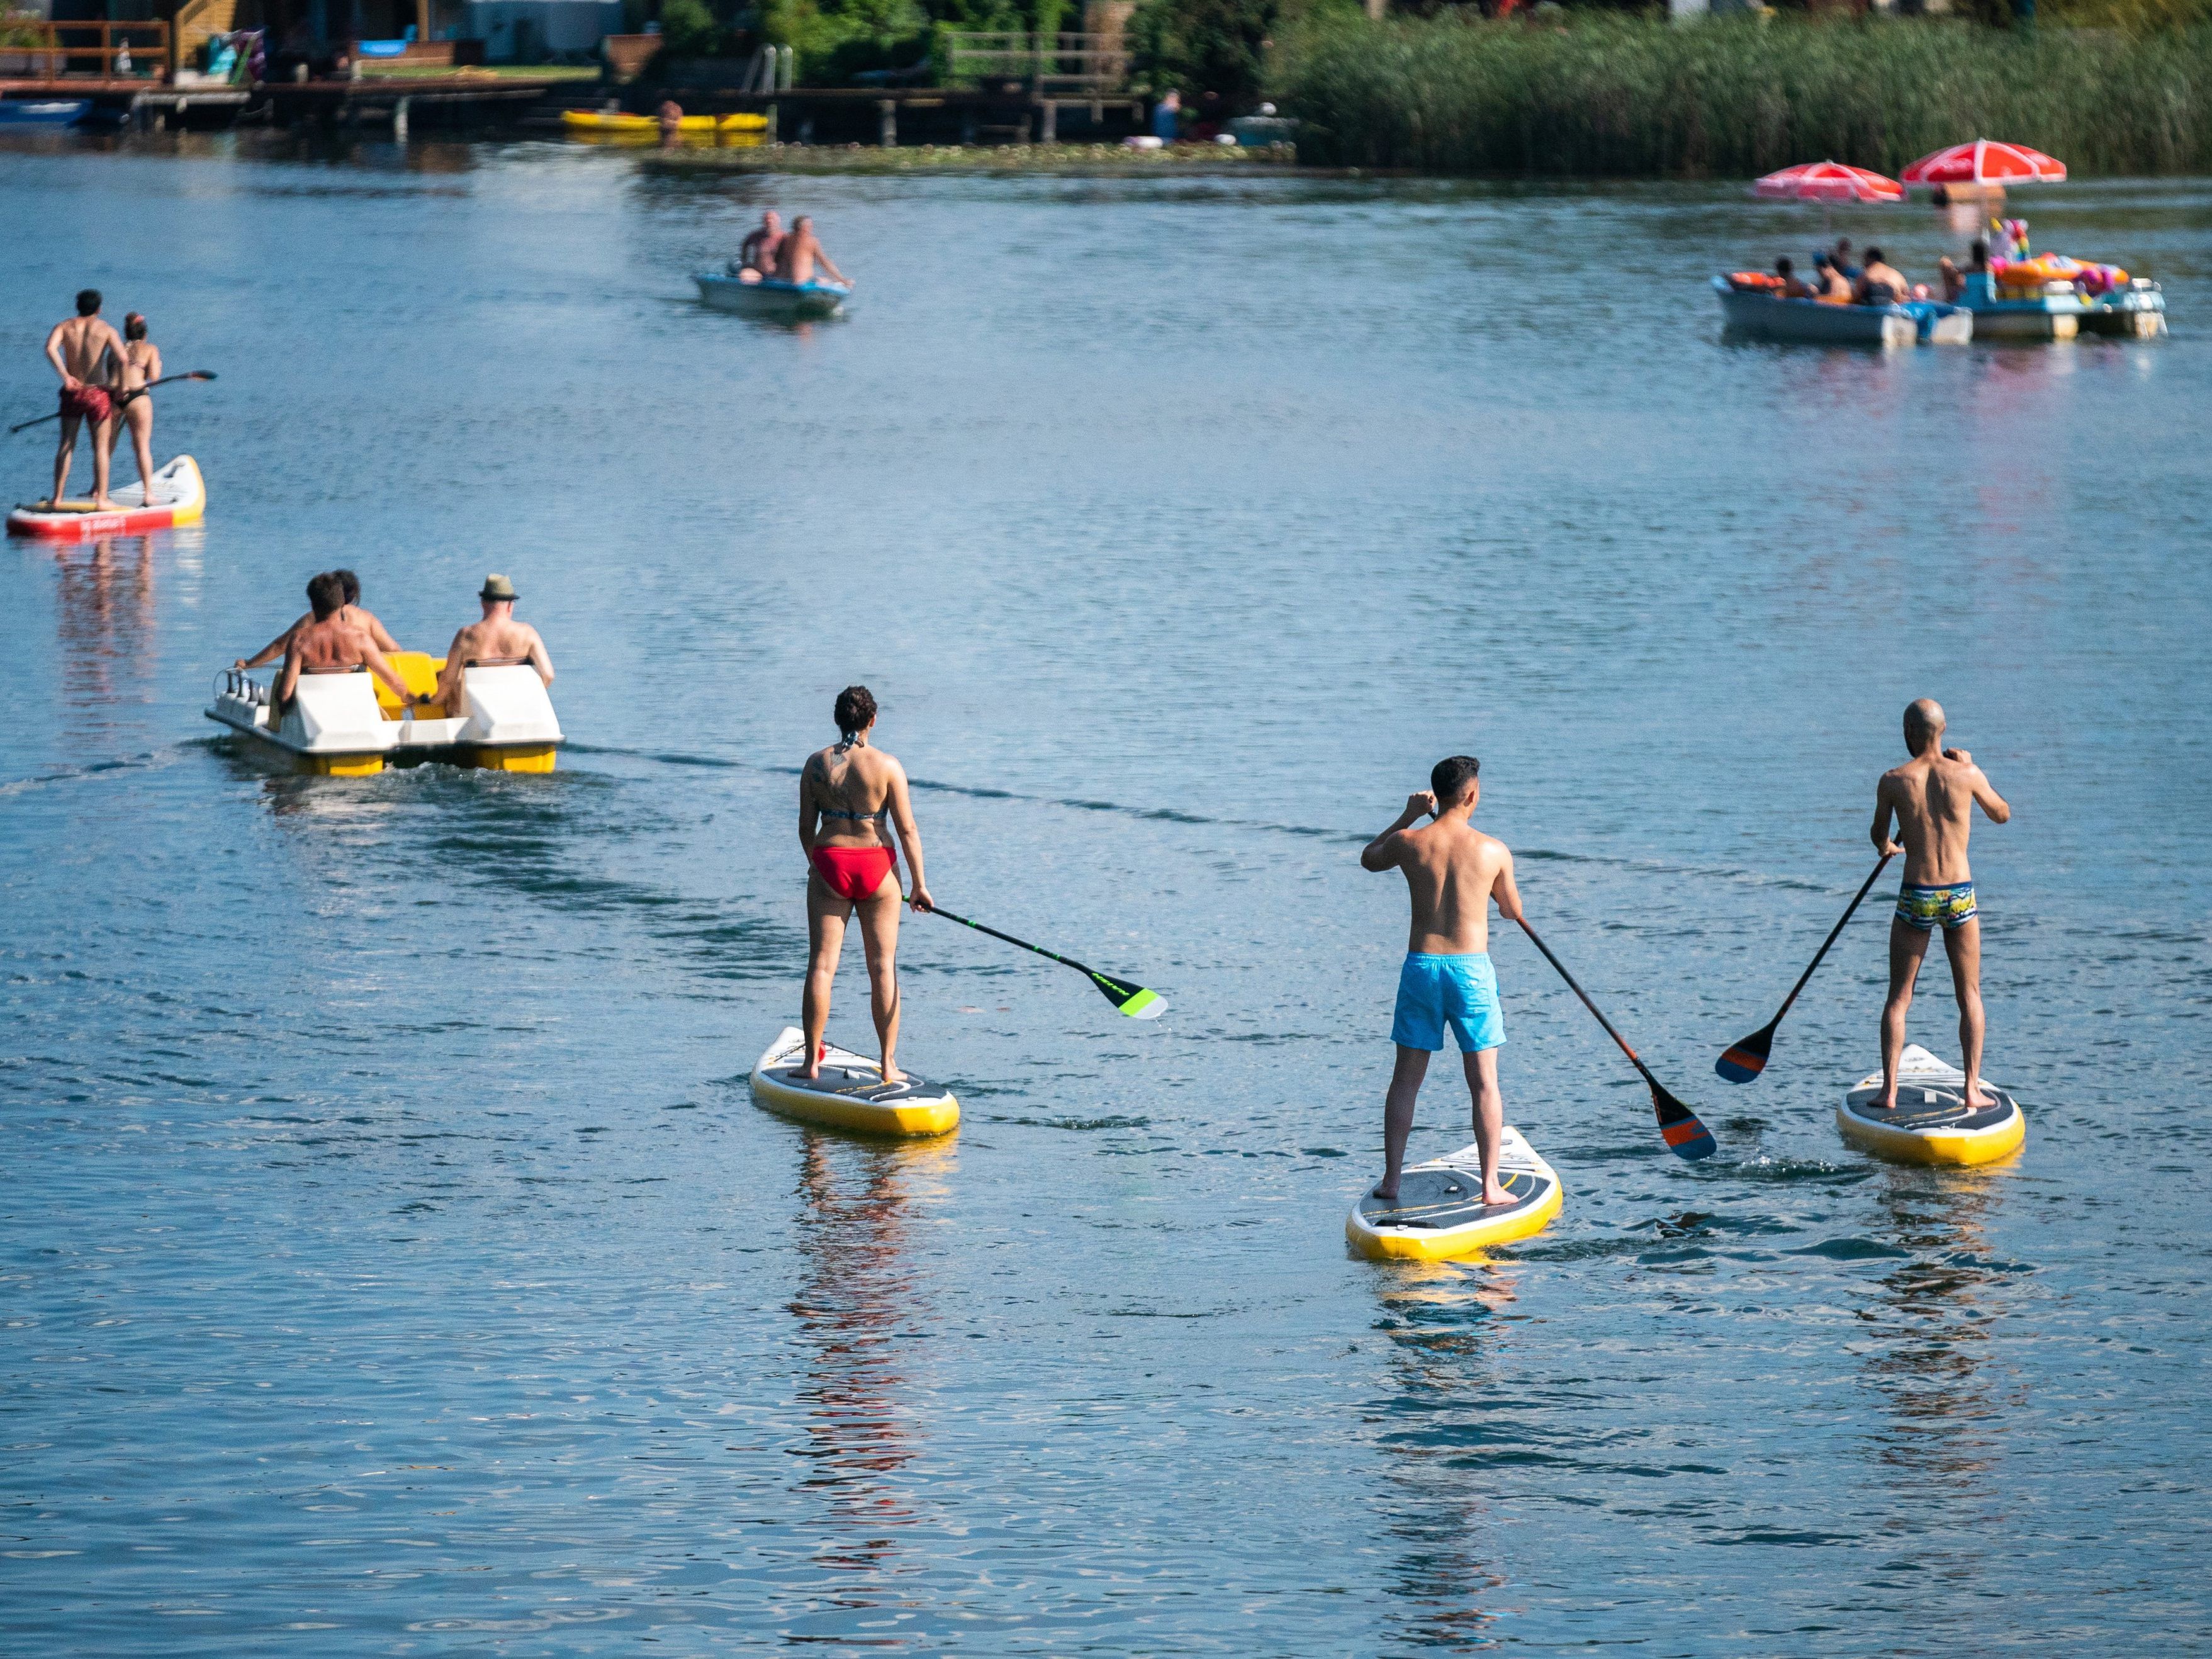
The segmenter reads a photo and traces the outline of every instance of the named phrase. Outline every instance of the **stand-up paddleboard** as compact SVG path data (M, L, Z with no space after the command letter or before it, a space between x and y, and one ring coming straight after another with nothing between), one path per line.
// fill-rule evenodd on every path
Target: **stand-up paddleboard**
M1557 1173L1528 1144L1516 1127L1504 1127L1498 1159L1498 1180L1512 1197L1510 1204L1488 1207L1481 1203L1482 1180L1479 1146L1471 1145L1449 1155L1402 1170L1397 1199L1385 1201L1367 1192L1353 1204L1346 1223L1346 1237L1354 1249L1371 1259L1436 1260L1463 1255L1537 1234L1560 1212L1564 1192Z
M1845 1142L1890 1161L1929 1164L1970 1165L1990 1162L2010 1154L2024 1142L2025 1116L2013 1096L1983 1079L1983 1087L1993 1104L1970 1108L1964 1095L1965 1074L1917 1045L1910 1045L1900 1058L1896 1108L1886 1113L1873 1107L1881 1096L1881 1074L1877 1071L1850 1090L1835 1115L1839 1133Z
M74 541L141 533L195 523L204 514L206 488L195 462L190 456L179 456L155 471L150 502L142 483L137 482L112 489L118 510L95 510L89 500L19 505L7 517L7 531L11 534Z
M911 1137L942 1135L957 1127L960 1114L957 1101L949 1091L908 1074L899 1085L884 1085L879 1062L826 1043L817 1079L807 1081L795 1075L804 1061L805 1039L799 1029L787 1027L761 1056L750 1079L756 1103L784 1116L864 1133Z

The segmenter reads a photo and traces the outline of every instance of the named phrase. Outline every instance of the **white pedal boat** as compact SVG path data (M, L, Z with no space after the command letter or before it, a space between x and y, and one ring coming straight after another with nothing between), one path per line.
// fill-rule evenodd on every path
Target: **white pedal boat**
M240 670L225 671L206 717L244 736L254 749L295 770L323 775L358 776L380 773L386 763L437 760L473 768L515 772L550 773L562 734L544 685L533 667L525 664L468 667L463 673L466 709L453 714L433 703L424 712L405 708L368 670L300 676L294 700L279 725L271 723L270 689ZM417 652L398 652L387 658L412 693L433 691L444 661Z

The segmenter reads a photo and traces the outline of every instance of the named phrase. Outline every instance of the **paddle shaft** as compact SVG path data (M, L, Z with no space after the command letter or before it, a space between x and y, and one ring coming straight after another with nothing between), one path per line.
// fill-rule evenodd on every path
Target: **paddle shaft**
M188 372L164 377L124 393L113 400L113 407L118 409L157 386L185 380L210 380L216 377L210 372ZM62 418L61 412L56 412L11 426L9 430L11 435L33 426Z
M1515 918L1521 927L1629 1059L1650 1087L1662 1094L1665 1092L1656 1078L1560 961L1552 951L1524 918Z
M1828 935L1778 1011L1768 1029L1778 1024L1794 1003L1894 854L1885 853Z
M1090 975L1096 976L1096 971L1074 960L933 905L930 913L954 921Z

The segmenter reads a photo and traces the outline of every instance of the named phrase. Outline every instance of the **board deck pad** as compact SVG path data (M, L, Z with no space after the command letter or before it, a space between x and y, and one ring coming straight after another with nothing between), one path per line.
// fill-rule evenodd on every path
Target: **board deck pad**
M849 1057L833 1047L814 1080L799 1077L799 1060L795 1055L789 1062L764 1068L763 1075L777 1085L789 1090L886 1105L942 1099L945 1090L908 1073L900 1085L887 1085L882 1082L879 1065Z
M1480 1202L1480 1175L1448 1167L1417 1167L1401 1172L1398 1198L1386 1201L1370 1192L1358 1202L1358 1213L1371 1226L1440 1231L1463 1226L1473 1221L1506 1218L1540 1204L1557 1183L1553 1179L1529 1170L1501 1169L1498 1182L1513 1198L1510 1204L1487 1206Z
M2010 1093L1984 1082L1983 1087L1994 1103L1981 1107L1971 1107L1964 1097L1962 1077L1955 1086L1946 1082L1922 1082L1900 1075L1896 1109L1887 1111L1872 1109L1881 1094L1880 1085L1854 1089L1845 1097L1850 1112L1868 1123L1909 1131L1939 1129L1963 1132L1986 1129L2003 1122L2020 1109Z

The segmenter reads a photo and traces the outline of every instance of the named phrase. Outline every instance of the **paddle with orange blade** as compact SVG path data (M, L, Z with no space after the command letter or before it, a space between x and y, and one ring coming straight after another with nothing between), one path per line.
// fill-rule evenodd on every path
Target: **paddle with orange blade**
M1685 1160L1696 1161L1710 1157L1717 1151L1715 1139L1693 1111L1664 1088L1524 918L1517 918L1520 926L1636 1067L1650 1090L1655 1112L1662 1135L1670 1149Z
M1766 1065L1776 1029L1885 868L1892 855L1885 853L1771 1020L1759 1030L1733 1044L1716 1062L1716 1071L1722 1079L1735 1084L1747 1083L1760 1074Z

